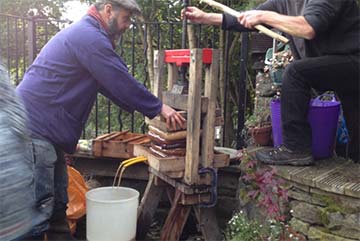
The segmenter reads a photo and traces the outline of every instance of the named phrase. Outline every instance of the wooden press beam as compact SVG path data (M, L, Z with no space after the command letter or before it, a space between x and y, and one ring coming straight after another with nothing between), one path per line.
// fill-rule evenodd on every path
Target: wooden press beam
M199 178L198 176L199 158L200 130L201 108L201 97L202 63L202 49L190 49L190 55L189 86L188 97L187 132L186 149L187 149L185 161L185 166L184 181L188 184L196 184Z
M219 68L219 61L220 55L218 50L213 49L212 58L212 64L206 66L205 71L205 83L204 96L208 98L208 104L206 114L203 121L202 144L202 154L201 163L203 167L210 167L213 165L214 155L214 146L215 142L214 137L215 133L216 105L216 99L218 82Z
M241 13L227 6L217 2L213 0L200 0L200 2L204 2L215 8L220 9L220 10L238 18L239 17ZM254 28L267 35L286 44L289 42L289 39L269 29L264 26L259 24L260 25L255 25Z
M183 94L179 94L166 91L164 91L162 95L163 97L163 102L174 108L181 110L187 110L189 105L188 100L188 95ZM204 97L200 97L200 105L201 105L200 109L201 113L206 113L206 112L208 108L208 98ZM198 80L198 82L201 82L201 80Z

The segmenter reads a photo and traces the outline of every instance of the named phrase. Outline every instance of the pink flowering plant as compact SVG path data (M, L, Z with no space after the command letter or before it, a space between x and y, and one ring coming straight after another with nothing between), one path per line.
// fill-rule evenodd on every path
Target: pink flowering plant
M243 157L241 160L241 168L243 172L242 179L247 186L247 195L250 199L255 200L258 206L263 207L266 211L267 217L273 219L277 221L284 221L285 217L281 214L280 205L281 201L288 202L287 190L282 187L284 183L282 179L276 177L276 169L272 167L264 167L260 166L256 160L251 159L249 155L244 151Z
M251 158L244 149L239 156L241 169L243 173L241 178L245 184L245 190L241 190L246 194L246 199L255 201L256 205L265 211L266 222L261 223L255 220L249 220L243 210L235 214L229 222L226 231L226 240L240 240L245 241L249 240L287 241L304 240L304 237L300 235L293 230L285 223L285 216L281 213L280 204L288 201L287 190L281 186L284 184L282 180L276 176L276 169L271 167L264 166Z

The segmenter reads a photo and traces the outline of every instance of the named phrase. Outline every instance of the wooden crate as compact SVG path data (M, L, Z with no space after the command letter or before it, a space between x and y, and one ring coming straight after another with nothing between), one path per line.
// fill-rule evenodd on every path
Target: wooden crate
M126 131L120 132L115 132L107 134L100 136L93 140L92 150L94 157L100 157L123 158L130 158L134 157L133 148L135 144L143 145L147 145L150 143L150 139L145 134L133 133Z

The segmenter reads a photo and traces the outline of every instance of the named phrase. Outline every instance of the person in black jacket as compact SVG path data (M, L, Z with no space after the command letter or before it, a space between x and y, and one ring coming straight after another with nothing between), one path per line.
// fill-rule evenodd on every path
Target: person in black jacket
M295 59L284 71L282 83L281 112L283 140L283 146L259 151L255 154L258 160L268 164L289 165L308 165L313 163L313 157L311 151L312 142L310 125L307 120L308 115L311 87L318 91L324 91L331 90L336 91L342 101L345 118L347 119L351 139L350 150L350 157L356 160L359 156L359 75L360 63L359 59L360 49L360 16L359 7L356 0L268 0L253 10L242 12L238 18L226 14L206 13L195 7L189 7L183 10L182 14L195 23L221 25L223 29L237 31L252 31L255 25L261 24L281 30L290 40L290 46Z

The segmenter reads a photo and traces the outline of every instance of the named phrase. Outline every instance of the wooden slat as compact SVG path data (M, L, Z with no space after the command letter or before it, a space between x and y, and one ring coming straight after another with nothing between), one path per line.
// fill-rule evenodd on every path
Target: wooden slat
M105 137L107 138L102 138L103 141L108 141L117 137L128 133L129 131L130 130L126 130L124 131L111 133L110 132L108 136ZM97 140L96 138L95 140Z
M92 154L96 157L124 158L129 158L133 157L133 144L145 144L150 142L150 139L146 135L137 133L132 133L128 131L123 131L121 132L115 132L99 137L92 142Z
M187 134L185 130L184 131L180 131L169 133L165 131L163 131L156 127L150 125L148 130L155 134L168 141L174 140L178 140L185 139Z
M191 195L195 193L195 190L188 185L185 184L166 175L165 173L161 172L158 171L153 168L150 167L149 170L152 173L162 180L176 189L181 191L181 192L186 194Z
M148 159L149 166L150 166L159 171L162 172L166 173L167 172L174 172L183 171L185 167L185 164L184 157L180 157L162 158L158 158L151 154L149 154Z
M171 178L178 179L183 178L184 174L184 171L167 171L169 172L164 172L164 174Z
M154 77L153 94L160 99L162 99L162 92L163 82L164 62L164 51L162 50L155 50L154 53Z
M146 136L138 135L140 136L135 136L131 138L123 140L124 143L128 143L144 138L146 138Z
M92 143L92 155L96 157L98 157L102 156L102 152L103 148L102 145L102 141L93 140Z
M154 180L155 178L153 174L150 174L148 183L138 209L137 234L136 236L137 240L144 240L148 231L153 220L153 217L160 201L163 192L165 188L162 186L156 186Z
M202 68L202 49L192 49L190 56L190 72L189 83L188 110L188 120L192 120L187 122L187 146L186 144L187 151L185 161L185 174L184 179L186 183L191 184L195 184L198 179L199 153L200 134L201 102L201 90Z
M216 211L215 208L196 208L194 207L195 212L198 223L198 225L200 228L205 240L208 241L213 241L224 240L219 228L216 215Z
M164 158L158 157L154 155L150 152L148 148L141 145L134 145L133 150L134 156L144 156L148 158L148 165L153 168L157 171L163 172L167 175L174 178L179 178L183 177L185 168L185 157L177 157L173 156L168 158ZM229 165L230 161L229 155L221 153L215 153L212 165L215 169L216 168L224 167ZM196 168L196 172L199 170Z
M135 145L133 151L135 156L144 156L148 158L148 162L149 166L160 172L175 172L184 171L185 167L185 158L183 157L177 157L173 156L168 158L163 158L157 157L150 153L147 148L140 145Z
M174 85L175 84L178 77L178 68L175 63L168 63L168 72L167 89L169 91L171 91Z
M163 102L168 105L176 109L183 110L185 111L188 110L188 101L189 95L172 93L167 91L164 91L162 95L163 97ZM199 108L199 113L206 113L208 104L208 98L199 96L199 107L201 104L201 108ZM200 86L201 81L197 79L197 81Z
M163 227L160 234L160 240L165 241L175 241L179 240L185 224L187 220L191 210L191 206L186 206L179 204L181 197L181 192L177 190L175 193L175 195L172 206L166 219Z
M126 151L127 145L126 143L118 142L109 142L105 143L101 143L103 144L101 155L99 155L96 153L94 153L95 156L99 156L124 158L129 158L134 157L132 152L130 153Z
M202 144L202 156L201 163L203 167L208 167L212 166L214 158L214 151L213 151L215 140L214 141L215 127L215 121L216 113L215 115L217 96L217 88L219 69L219 50L213 50L212 59L212 65L206 66L205 73L205 83L204 96L208 98L208 104L206 114L203 121Z
M196 205L202 203L209 203L211 199L211 194L209 193L201 194L197 194L189 195L182 193L181 202L182 205Z
M104 134L97 137L96 138L95 140L99 139L103 139L107 137L112 135L114 133L106 133L108 134Z
M155 127L165 132L170 132L168 133L184 130L186 130L186 126L185 128L182 128L178 125L177 125L175 130L171 129L168 129L166 125L165 121L161 121L159 117L158 117L151 119L150 119L146 117L145 120L146 123ZM215 122L215 126L220 126L224 124L224 120L222 116L218 116L220 117L216 117Z

